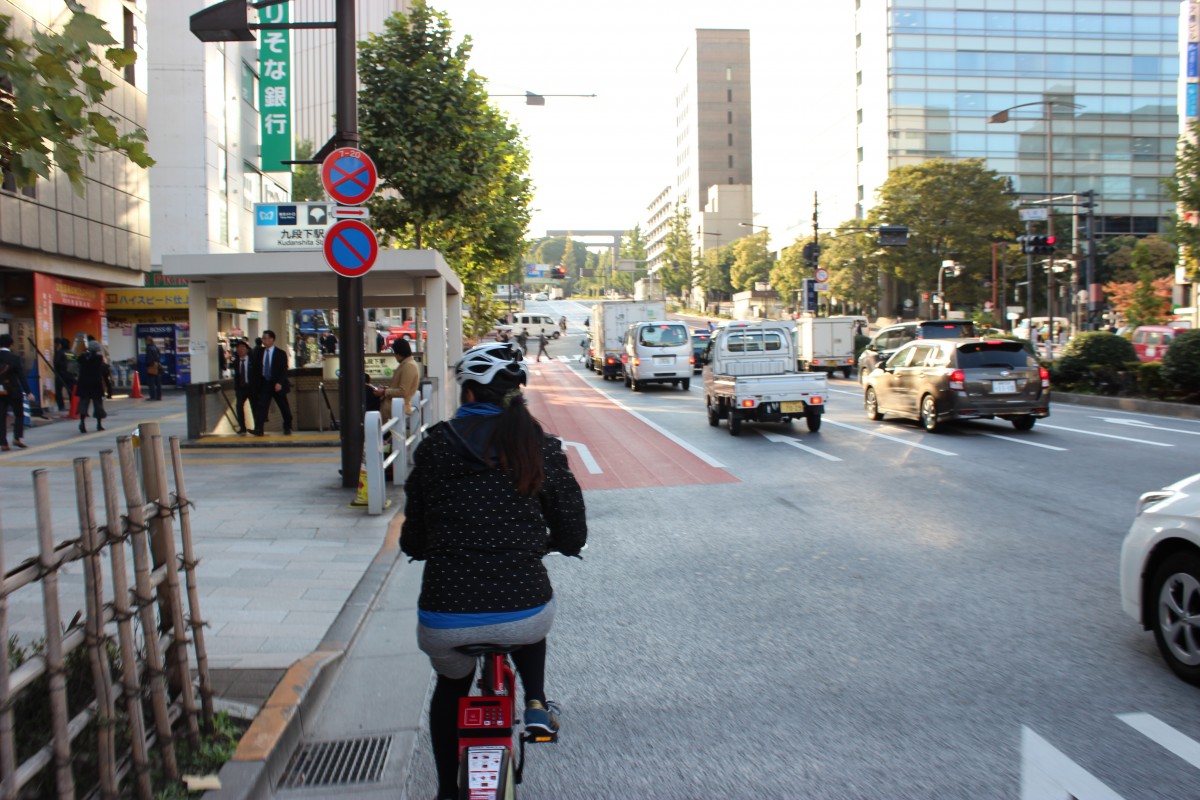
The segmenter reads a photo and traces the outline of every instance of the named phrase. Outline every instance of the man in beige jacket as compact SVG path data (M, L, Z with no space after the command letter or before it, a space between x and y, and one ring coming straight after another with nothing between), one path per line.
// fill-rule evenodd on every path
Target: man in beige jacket
M381 409L382 422L386 422L390 417L393 398L404 398L406 416L412 412L412 400L418 390L420 379L420 369L412 356L411 345L407 339L397 339L393 344L392 349L398 363L393 375L390 386L385 389L380 389L382 402Z

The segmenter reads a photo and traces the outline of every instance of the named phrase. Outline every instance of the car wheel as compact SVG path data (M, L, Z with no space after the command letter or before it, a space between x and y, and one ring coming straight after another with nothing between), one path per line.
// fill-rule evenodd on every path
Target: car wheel
M708 422L711 427L719 427L720 414L717 406L712 401L710 398L706 398L706 406Z
M628 374L627 373L624 377L624 384L627 388L631 387L631 380Z
M842 369L843 375L846 380L850 379L852 375L852 368L848 366Z
M818 432L821 426L822 415L817 413L806 413L806 419L807 427L810 432Z
M628 379L629 383L628 384L632 390L632 391L637 392L641 391L642 387L641 383L637 380L633 379Z
M937 414L936 405L932 396L927 394L922 397L920 407L920 420L922 425L927 432L932 433L937 432L939 425Z
M680 383L681 389L685 391L690 390L690 379L683 379Z
M1150 585L1151 623L1159 650L1173 672L1187 682L1200 686L1200 629L1192 624L1200 613L1200 556L1193 552L1180 552L1168 557L1154 572Z
M1031 415L1022 415L1011 419L1011 422L1016 430L1021 431L1026 431L1030 430L1035 426L1036 418Z
M729 431L732 436L739 436L741 432L741 427L742 421L740 412L736 410L731 409L728 415Z
M879 410L877 396L874 388L868 387L865 394L864 404L868 419L875 421L882 419L883 415Z

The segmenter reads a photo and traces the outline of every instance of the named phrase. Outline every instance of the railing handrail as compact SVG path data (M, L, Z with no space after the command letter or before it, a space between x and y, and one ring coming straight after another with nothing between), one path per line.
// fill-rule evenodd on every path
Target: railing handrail
M393 483L402 483L407 475L412 454L430 426L436 422L436 384L424 381L413 399L411 414L405 415L403 398L393 398L390 419L383 424L381 412L368 411L364 421L364 452L367 481L367 510L370 515L380 515L385 505L387 467L393 467ZM384 437L392 433L392 453L384 458Z

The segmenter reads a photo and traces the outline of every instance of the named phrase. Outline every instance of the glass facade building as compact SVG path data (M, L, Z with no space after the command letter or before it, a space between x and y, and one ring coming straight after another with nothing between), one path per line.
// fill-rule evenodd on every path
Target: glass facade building
M1179 12L1178 0L856 0L859 213L865 213L891 168L938 158L985 158L990 168L1011 179L1014 191L1066 193L1096 191L1099 235L1146 234L1162 231L1173 209L1162 182L1172 175L1178 134ZM1006 121L991 118L1009 108Z

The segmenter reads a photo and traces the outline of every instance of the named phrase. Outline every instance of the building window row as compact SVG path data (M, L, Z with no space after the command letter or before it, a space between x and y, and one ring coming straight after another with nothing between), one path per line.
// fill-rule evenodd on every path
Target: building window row
M950 74L962 76L1013 77L1066 77L1078 79L1173 80L1178 76L1180 62L1178 56L1081 54L1075 53L1038 53L983 51L950 51L895 49L892 53L892 69L908 75L923 71L935 74Z
M892 12L892 30L938 34L965 33L994 36L1032 36L1071 39L1104 38L1164 40L1176 38L1178 26L1176 16L1145 14L1097 14L993 11L946 11L894 8Z
M988 115L1013 106L1045 99L1041 96L985 92L891 91L891 105L893 109L921 109L934 114L945 114L952 111L959 116L973 116ZM1094 118L1098 114L1174 118L1177 114L1177 102L1175 96L1165 95L1075 95L1062 98L1082 106L1072 117L1076 119ZM1058 111L1054 118L1072 118ZM1036 118L1037 110L1033 108L1031 118Z
M893 147L914 151L927 151L930 157L943 157L949 154L966 157L1013 157L1044 154L1046 145L1046 136L1042 134L999 132L974 133L904 130L892 132ZM1175 157L1175 138L1161 137L1095 136L1065 135L1056 129L1054 137L1055 159L1076 159L1088 161L1149 161L1172 162Z

